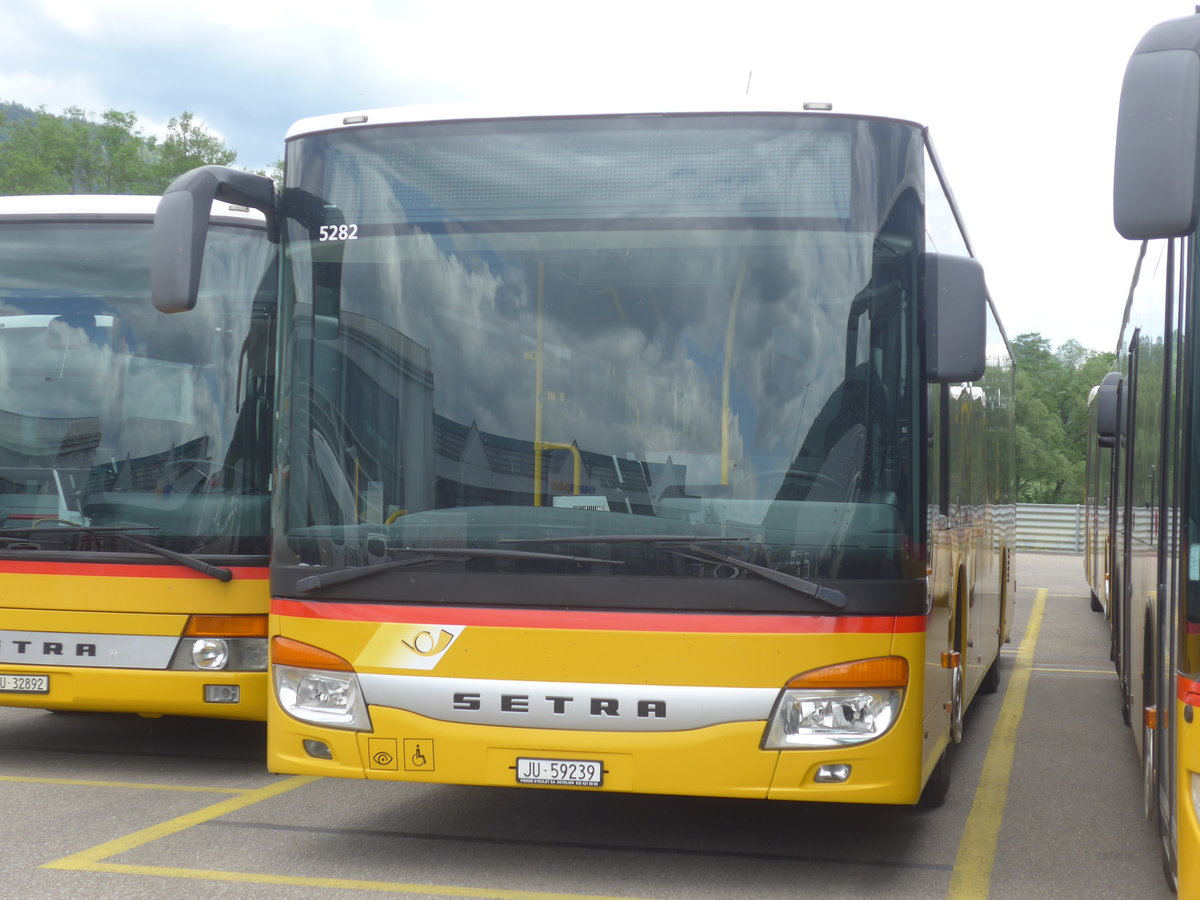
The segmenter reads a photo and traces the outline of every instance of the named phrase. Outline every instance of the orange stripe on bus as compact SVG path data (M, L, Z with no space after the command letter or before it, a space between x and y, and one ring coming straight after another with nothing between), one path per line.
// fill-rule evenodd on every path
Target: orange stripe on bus
M408 606L344 603L323 603L273 598L272 614L301 618L388 623L456 625L526 628L721 633L751 633L876 634L925 632L927 616L859 616L767 615L594 611Z
M1192 678L1182 675L1177 675L1177 699L1186 704L1192 706L1200 706L1200 682Z
M168 578L173 579L208 579L212 577L172 562L168 562L139 565L135 564L101 563L62 563L12 560L0 562L0 574L35 575L82 577ZM231 569L236 579L251 580L256 579L265 580L270 576L266 565L259 567L235 567Z

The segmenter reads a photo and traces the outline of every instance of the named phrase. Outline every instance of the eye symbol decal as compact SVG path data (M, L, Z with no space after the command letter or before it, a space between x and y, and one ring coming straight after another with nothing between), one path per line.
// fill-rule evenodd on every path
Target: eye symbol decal
M421 656L434 656L444 652L455 637L452 633L442 629L436 638L430 631L422 631L413 636L411 640L402 640L403 644L415 653Z

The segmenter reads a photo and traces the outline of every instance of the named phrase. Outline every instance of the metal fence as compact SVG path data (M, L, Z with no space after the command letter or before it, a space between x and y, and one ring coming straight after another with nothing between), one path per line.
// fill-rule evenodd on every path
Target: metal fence
M1016 518L1017 550L1067 554L1084 552L1085 508L1080 504L1018 504Z

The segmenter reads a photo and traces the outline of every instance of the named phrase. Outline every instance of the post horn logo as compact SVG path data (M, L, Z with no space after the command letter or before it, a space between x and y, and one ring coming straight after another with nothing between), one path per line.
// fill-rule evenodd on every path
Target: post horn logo
M430 657L437 656L444 652L455 638L454 634L441 628L436 637L431 630L424 630L412 636L410 640L402 639L402 643L413 652L424 657Z

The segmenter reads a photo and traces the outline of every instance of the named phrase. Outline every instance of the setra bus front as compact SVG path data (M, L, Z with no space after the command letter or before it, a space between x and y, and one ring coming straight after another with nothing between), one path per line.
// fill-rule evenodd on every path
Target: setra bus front
M284 265L280 316L280 409L272 566L272 696L268 762L273 771L383 779L745 797L913 803L947 748L956 680L948 662L949 612L928 589L926 385L932 350L925 352L923 185L924 130L906 121L786 113L443 118L424 110L390 111L300 122L291 132L280 212ZM946 284L975 270L943 263Z
M197 313L171 321L153 308L149 296L150 239L156 196L0 197L0 471L0 705L62 710L194 715L263 720L266 714L267 537L269 521L269 371L273 285L262 283L275 256L259 213L215 203L201 287L205 302Z

